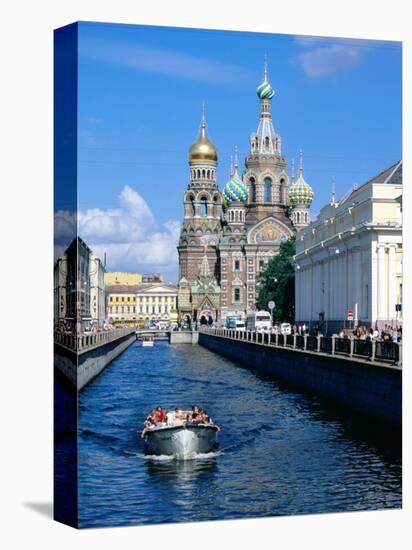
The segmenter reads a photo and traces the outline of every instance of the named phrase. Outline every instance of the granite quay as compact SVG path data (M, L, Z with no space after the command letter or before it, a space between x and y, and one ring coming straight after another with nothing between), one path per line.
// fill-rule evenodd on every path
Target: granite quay
M279 335L246 331L237 331L224 329L202 328L199 334L199 344L217 353L297 387L334 401L337 405L354 410L366 416L397 428L401 428L402 400L402 384L401 345L390 342L372 342L321 336Z
M76 335L57 332L54 333L54 359L55 367L79 390L99 374L108 364L125 350L128 346L132 344L136 337L134 328L127 327L109 331L94 333L89 335L83 334Z

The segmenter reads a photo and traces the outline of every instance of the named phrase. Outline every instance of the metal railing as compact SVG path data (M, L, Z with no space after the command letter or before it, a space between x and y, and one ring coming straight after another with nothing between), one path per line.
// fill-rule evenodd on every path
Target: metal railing
M93 347L97 347L118 339L133 333L135 333L135 329L130 327L121 328L102 332L97 332L89 335L81 334L78 335L74 334L67 334L59 332L54 332L54 343L62 345L75 351L83 351Z
M217 328L211 328L207 327L200 330L200 332L204 332L236 340L275 347L283 347L292 348L301 351L319 352L323 354L345 356L349 358L364 358L373 361L401 366L402 362L402 343L368 340L364 340L352 338L341 338L336 336L328 337L320 335L316 336L308 335L289 335L250 331L237 331L233 329Z

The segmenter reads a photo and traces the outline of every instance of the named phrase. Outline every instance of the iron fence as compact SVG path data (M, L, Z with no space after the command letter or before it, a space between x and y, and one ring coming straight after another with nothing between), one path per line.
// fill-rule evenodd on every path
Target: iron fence
M345 354L350 355L350 339L348 338L335 338L335 353L340 354Z

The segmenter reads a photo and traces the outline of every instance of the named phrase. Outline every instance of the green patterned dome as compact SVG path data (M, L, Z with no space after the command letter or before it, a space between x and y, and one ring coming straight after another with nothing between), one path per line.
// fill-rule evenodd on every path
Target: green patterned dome
M310 205L313 199L314 194L312 189L310 185L305 181L302 174L300 174L298 180L291 185L289 192L289 200L292 205L296 205L300 204L305 205Z
M243 183L236 173L235 173L223 190L224 203L224 207L227 207L230 203L235 202L242 202L246 203L248 199L248 190L247 186Z

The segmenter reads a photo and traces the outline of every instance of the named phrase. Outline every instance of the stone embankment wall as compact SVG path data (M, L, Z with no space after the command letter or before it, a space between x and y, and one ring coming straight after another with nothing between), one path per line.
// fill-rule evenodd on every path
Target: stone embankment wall
M56 342L54 348L54 363L56 368L63 373L68 380L80 390L89 382L94 378L112 361L136 340L135 333L133 329L132 331L120 334L118 338L109 339L109 341L82 348L77 352L69 347Z
M267 374L303 390L312 392L329 399L337 404L394 427L401 428L402 410L402 367L375 364L370 361L295 350L242 341L200 332L199 343L212 351L223 355L246 366Z
M195 331L171 331L169 340L170 344L198 344L199 332Z

